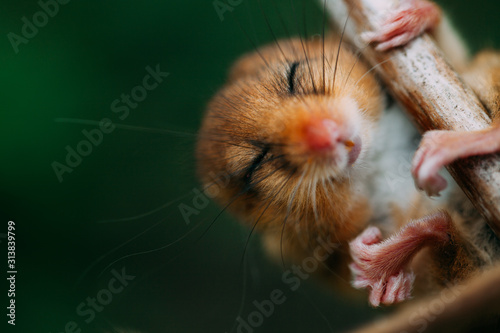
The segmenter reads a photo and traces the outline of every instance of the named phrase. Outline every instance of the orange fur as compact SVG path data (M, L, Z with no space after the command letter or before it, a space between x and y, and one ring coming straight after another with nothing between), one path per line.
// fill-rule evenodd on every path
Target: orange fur
M262 164L253 174L254 184L251 189L230 205L229 209L252 226L258 219L257 229L276 234L280 239L283 228L285 256L295 253L307 254L310 248L316 247L318 237L337 243L345 244L367 224L371 214L364 194L355 193L344 173L339 171L338 177L322 178L316 175L328 162L320 156L314 156L303 146L304 134L304 125L318 117L329 118L340 124L347 122L350 116L342 107L342 99L348 97L358 102L358 107L370 121L376 122L382 110L382 96L378 85L365 66L348 48L341 47L339 56L340 60L335 74L335 62L339 41L333 37L325 41L325 58L326 86L323 87L323 64L322 43L318 41L304 41L304 47L300 40L278 41L282 51L275 45L264 47L258 52L245 56L233 66L228 84L211 101L201 130L197 153L200 177L208 186L210 173L229 173L231 177L230 185L215 199L224 205L228 203L244 189L244 170L259 153L259 148L251 146L255 141L269 146L269 155L276 160ZM296 93L292 95L287 92L287 71L291 63L301 61L296 74ZM316 178L320 178L314 188L309 186ZM316 203L310 201L313 190ZM307 61L303 51L307 51ZM293 203L288 202L294 197Z

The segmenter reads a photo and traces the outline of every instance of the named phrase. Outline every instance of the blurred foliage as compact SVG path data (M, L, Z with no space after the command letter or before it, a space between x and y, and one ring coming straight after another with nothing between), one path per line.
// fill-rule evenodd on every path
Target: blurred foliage
M206 103L223 83L229 66L239 55L273 39L265 18L269 20L274 33L281 37L303 31L305 21L310 35L321 31L322 13L313 1L296 0L292 8L288 0L264 1L262 10L256 0L244 0L220 20L211 0L167 1L69 1L31 38L15 52L8 38L10 32L20 35L24 17L31 21L40 8L37 1L3 0L0 15L0 30L4 36L0 44L1 136L0 147L4 161L0 165L3 226L10 218L17 223L17 332L63 332L68 322L75 321L84 332L100 332L114 325L136 328L146 332L229 332L239 311L244 317L254 310L252 302L267 299L272 289L283 288L281 270L261 253L256 236L249 245L246 265L239 265L248 232L225 214L204 234L220 209L212 204L186 225L177 204L192 202L192 188L197 188L193 155L195 136ZM298 293L287 293L287 299L263 325L258 332L338 331L383 313L355 305L307 280ZM441 0L474 50L499 46L497 15L500 3L492 1ZM134 126L114 129L71 173L65 173L60 183L51 165L55 161L65 163L67 145L75 149L83 137L82 131L98 128L82 121L97 121L107 117L118 125ZM136 278L88 325L76 312L77 306L107 286L113 268L119 271L123 268ZM171 74L122 120L111 110L113 101L142 83L147 66L155 67ZM138 218L110 222L110 220L138 216ZM169 134L167 130L182 132L181 136ZM72 122L55 120L60 118L81 120Z

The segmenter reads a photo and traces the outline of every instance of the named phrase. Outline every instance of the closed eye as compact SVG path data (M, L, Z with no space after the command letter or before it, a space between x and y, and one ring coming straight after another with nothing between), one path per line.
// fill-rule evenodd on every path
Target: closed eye
M269 147L264 147L262 150L251 162L245 173L244 179L245 185L245 187L249 187L251 183L253 176L253 175L258 168L262 165L265 158L269 152Z
M287 80L288 80L288 92L293 95L295 92L295 78L299 64L301 64L298 62L294 62L290 67Z

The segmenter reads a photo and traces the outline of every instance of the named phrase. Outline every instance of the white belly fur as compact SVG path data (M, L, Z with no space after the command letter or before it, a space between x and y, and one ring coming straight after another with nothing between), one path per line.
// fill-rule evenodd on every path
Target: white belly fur
M421 138L417 130L404 113L400 106L394 104L384 112L375 132L367 167L370 171L367 184L370 195L372 207L374 211L374 220L392 225L390 207L395 204L404 210L410 208L411 203L419 192L416 190L410 169L412 159ZM442 174L448 181L449 185L447 190L439 198L433 199L437 207L446 199L450 189L454 186L454 182L446 171Z

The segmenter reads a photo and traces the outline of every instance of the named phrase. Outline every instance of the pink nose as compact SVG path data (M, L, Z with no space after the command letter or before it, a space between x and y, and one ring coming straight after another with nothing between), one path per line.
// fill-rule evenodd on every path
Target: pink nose
M318 152L330 150L334 149L335 146L339 140L340 136L337 124L333 121L329 119L323 119L312 119L305 125L304 130L305 138L305 142L310 150L314 152Z

